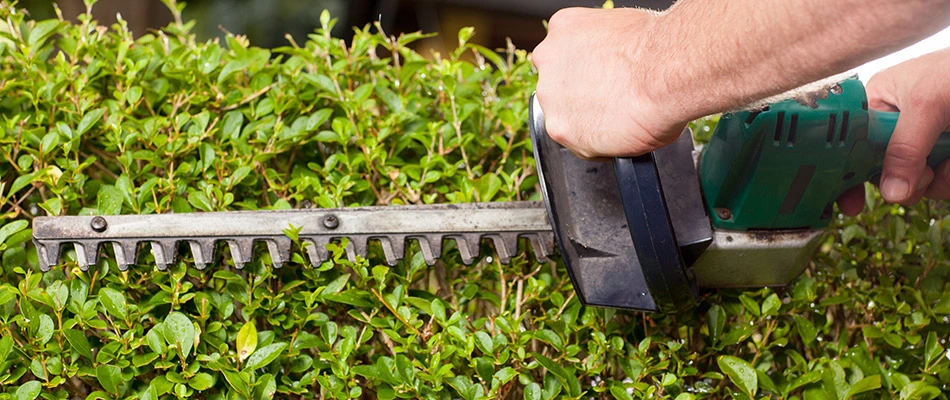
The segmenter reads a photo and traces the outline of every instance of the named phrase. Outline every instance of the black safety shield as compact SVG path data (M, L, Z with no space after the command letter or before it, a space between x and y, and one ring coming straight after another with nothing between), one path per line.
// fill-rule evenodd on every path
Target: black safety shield
M605 161L581 160L548 137L540 108L532 97L529 126L544 199L561 255L580 299L584 304L650 311L673 311L694 305L697 297L696 284L689 267L712 240L712 231L699 190L699 184L692 156L692 140L688 131L675 143L646 156ZM664 191L675 192L675 196L664 196Z

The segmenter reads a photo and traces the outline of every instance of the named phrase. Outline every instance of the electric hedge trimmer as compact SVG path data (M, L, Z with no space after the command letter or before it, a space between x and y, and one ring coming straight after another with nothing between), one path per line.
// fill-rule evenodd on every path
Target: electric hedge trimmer
M532 99L529 123L544 202L485 203L148 215L36 217L32 231L43 271L58 263L64 244L72 244L81 269L97 263L100 246L111 244L120 270L136 263L139 248L148 245L159 270L174 262L179 243L187 242L195 265L202 269L213 262L216 243L225 242L238 269L252 260L254 243L265 242L274 267L290 260L292 242L284 230L294 226L313 265L328 259L327 244L345 238L347 257L366 256L369 243L378 242L388 264L393 265L403 258L407 241L417 241L426 262L431 265L442 255L443 241L455 240L461 260L469 265L479 258L483 240L489 239L500 262L507 263L518 250L520 239L526 239L539 262L554 254L555 243L583 304L629 309L673 311L696 304L699 287L777 286L787 284L803 271L833 216L834 200L848 188L879 178L885 149L899 114L869 110L863 85L857 79L847 79L822 96L777 102L761 109L724 114L697 162L690 132L671 145L646 155L603 162L580 160L547 137L541 107ZM933 166L950 156L950 135L943 134L927 161Z

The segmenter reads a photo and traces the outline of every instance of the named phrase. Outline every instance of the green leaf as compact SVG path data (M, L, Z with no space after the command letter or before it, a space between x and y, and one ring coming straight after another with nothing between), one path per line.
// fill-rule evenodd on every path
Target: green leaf
M900 400L932 400L941 395L940 389L922 381L914 381L903 387L900 392Z
M63 22L55 19L50 19L48 20L40 21L35 24L30 31L27 41L28 45L33 52L37 52L45 43L49 37L51 37Z
M713 305L707 312L707 317L706 321L709 332L709 336L715 344L719 341L725 327L727 317L723 308L718 305Z
M287 347L287 343L283 342L277 342L258 349L247 359L246 368L248 370L254 370L262 368L274 361Z
M493 343L491 338L486 332L482 331L477 331L474 333L476 340L476 344L481 351L485 355L493 355Z
M44 345L52 338L54 331L54 326L52 318L45 314L40 314L38 326L35 337L40 345Z
M272 374L265 374L258 378L255 387L255 398L258 400L265 400L274 398L277 389L276 380Z
M440 322L445 321L446 317L446 311L440 299L436 298L431 301L430 306L431 311L432 309L432 314L435 319Z
M101 365L96 368L96 377L101 386L110 393L116 394L121 383L122 383L121 370L119 367L112 365Z
M943 347L939 343L935 332L931 331L928 335L925 343L924 364L926 368L929 368L934 361L938 359L943 353Z
M40 171L36 171L38 172L28 173L20 176L16 178L11 186L8 193L13 194L17 193L35 180L37 175Z
M225 116L223 124L222 133L232 139L236 139L240 137L242 128L244 121L244 114L237 110L228 112Z
M146 342L150 349L154 352L158 354L164 354L166 348L165 343L165 339L161 335L162 325L157 325L148 331L146 335Z
M238 168L231 174L229 183L228 184L229 187L233 187L237 185L242 181L249 175L252 170L251 166L242 166Z
M563 342L561 338L553 331L548 329L541 329L543 330L536 331L534 335L536 338L550 344L559 350L563 348Z
M9 336L0 337L0 366L4 363L12 352L13 344L13 339Z
M69 295L69 288L61 281L55 281L46 288L47 293L52 297L56 311L62 311L66 307ZM0 304L4 303L1 300Z
M725 355L719 357L717 360L720 370L728 376L732 382L746 394L751 397L756 394L758 387L757 376L755 371L749 363L742 359L732 356Z
M25 220L16 220L3 225L0 229L0 244L4 243L10 236L25 229L29 226L29 222Z
M501 369L494 373L493 378L498 380L501 384L505 384L518 375L517 371L510 367L506 367Z
M769 315L773 316L778 314L782 304L777 294L773 293L766 298L762 304L762 315Z
M214 377L207 373L200 373L196 374L188 380L188 385L194 389L198 391L202 391L206 390L210 388L214 385L215 381Z
M524 400L541 400L541 388L539 384L534 382L532 382L525 386L524 393Z
M90 360L93 360L93 356L92 349L85 334L81 331L70 329L64 329L63 332L72 349L82 356Z
M761 309L759 305L756 300L745 294L743 294L738 297L747 310L757 317L761 316Z
M195 330L191 320L185 315L176 311L170 313L163 322L164 330L164 337L172 344L176 345L181 356L187 358L195 342Z
M79 124L76 130L76 135L80 136L87 132L94 124L100 120L105 112L105 108L100 108L90 111L84 115Z
M208 212L214 211L214 206L210 199L204 192L195 191L188 194L188 203L197 208L203 211Z
M249 320L239 331L237 337L237 350L239 357L239 361L242 362L250 356L256 350L258 337L256 327L253 320Z
M479 196L479 201L487 202L492 200L501 189L503 182L498 176L493 173L489 173L481 177L478 181L477 185Z
M628 400L632 400L633 398L627 390L622 384L616 383L610 386L610 392L613 398L617 399Z
M33 380L25 383L19 387L16 391L14 395L14 399L19 400L32 400L37 398L42 388L41 382Z
M557 377L562 384L568 387L569 396L576 397L581 394L581 388L580 383L574 373L570 372L550 359L540 354L532 353L532 356L546 369Z
M97 207L100 215L119 215L124 201L124 194L117 188L111 185L104 185L99 188L97 196Z
M878 389L881 387L882 381L880 375L874 375L865 377L852 385L851 386L847 394L847 398L851 398L858 394Z
M308 132L313 132L321 126L332 116L333 112L332 108L324 108L312 114L308 119L305 127Z
M157 390L154 385L149 385L149 386L142 394L140 398L140 400L158 400L159 396Z
M122 292L108 287L104 287L99 290L99 301L110 315L117 319L124 320L127 318L128 312L126 300Z
M810 320L797 315L793 315L794 321L795 319L796 328L804 344L808 345L815 341L818 333L814 325Z

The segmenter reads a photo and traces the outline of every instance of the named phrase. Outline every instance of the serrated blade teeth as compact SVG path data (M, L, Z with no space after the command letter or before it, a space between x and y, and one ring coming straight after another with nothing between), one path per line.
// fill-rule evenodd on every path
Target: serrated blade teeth
M350 262L357 262L357 256L364 258L367 257L368 237L363 235L353 235L348 237L347 238L347 245L345 250L347 257Z
M34 244L37 250L39 265L42 271L49 271L53 265L57 265L59 263L59 259L61 244L56 241L42 241L34 240Z
M476 258L478 258L480 254L480 244L481 238L479 234L461 234L463 235L451 236L449 237L455 240L461 257L464 264L469 265L473 264Z
M385 237L378 237L373 239L378 240L383 251L386 261L389 266L395 266L400 259L404 258L405 238L397 236L393 238Z
M86 271L89 267L97 264L98 260L98 249L99 241L83 241L81 242L75 242L74 246L76 253L78 262L81 270Z
M521 236L529 240L536 259L543 261L554 252L553 235L543 203L538 202L484 203L357 207L350 209L318 209L275 211L261 211L109 216L107 229L96 230L87 216L39 217L33 219L33 237L38 253L40 269L47 270L59 263L63 244L73 245L78 265L85 270L98 262L99 244L112 244L118 268L124 270L137 262L139 242L148 243L158 269L163 270L177 261L179 244L187 243L196 266L201 270L215 262L217 241L227 243L234 266L240 269L254 260L256 241L265 241L273 267L279 267L291 260L293 241L282 233L290 226L295 226L312 265L321 264L330 257L327 244L346 238L347 244L343 250L350 261L367 256L371 241L378 241L386 263L392 266L404 258L408 240L416 240L426 264L433 265L442 256L445 238L455 240L462 261L469 265L479 259L482 239L491 239L498 261L509 264L517 252Z
M304 241L309 243L305 247L306 250L310 259L311 264L315 266L319 265L329 259L329 253L326 247L330 242L330 238L323 236L315 236L311 237L303 238Z
M419 244L420 250L427 265L431 266L434 265L437 259L441 258L442 248L442 237L439 235L427 235L423 236L414 236L409 238L416 240Z
M114 251L118 268L122 271L127 270L129 266L136 262L137 251L137 241L132 240L130 241L120 241L112 242L112 246Z
M247 238L239 238L237 239L231 239L227 240L233 263L237 269L243 269L247 263L251 262L253 255L253 246L254 242L253 239Z
M501 263L506 264L510 262L513 255L517 253L518 247L518 234L513 232L507 232L494 235L490 235L495 248L496 255Z
M177 249L176 240L164 240L162 241L153 241L149 242L151 252L155 261L156 265L159 270L165 270L169 265L173 263L176 256Z
M214 239L199 239L189 241L189 244L196 267L200 270L205 269L210 264L211 264L214 258Z
M535 257L538 262L546 262L548 258L554 255L554 249L555 245L553 235L551 232L542 232L540 233L534 233L527 235L531 244Z
M280 236L267 239L266 242L272 263L275 268L280 268L286 263L290 261L291 255L291 249L292 243L291 239L285 236Z

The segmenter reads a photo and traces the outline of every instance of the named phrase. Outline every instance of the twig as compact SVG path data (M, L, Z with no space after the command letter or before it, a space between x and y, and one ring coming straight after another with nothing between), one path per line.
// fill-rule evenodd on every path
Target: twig
M416 335L422 337L422 334L414 327L410 324L388 303L376 289L371 289L372 292L385 307L398 319L410 330Z

